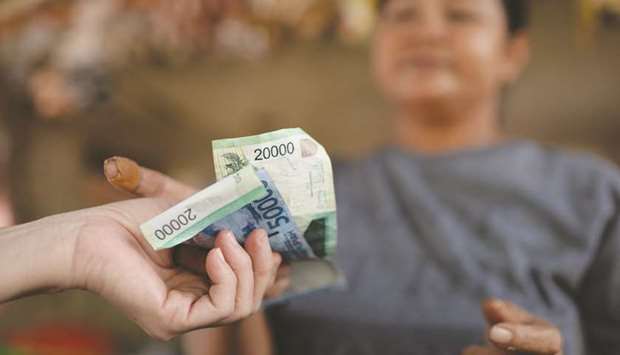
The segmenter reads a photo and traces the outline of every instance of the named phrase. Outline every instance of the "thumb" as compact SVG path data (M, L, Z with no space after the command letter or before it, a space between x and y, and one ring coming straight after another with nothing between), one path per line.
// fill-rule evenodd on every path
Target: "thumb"
M562 348L562 337L560 331L554 326L542 324L527 324L505 323L500 323L493 326L489 332L489 340L497 347L504 350L515 350L529 352L544 355L560 355Z
M142 167L132 160L124 157L113 157L108 159L104 163L104 173L107 179L111 184L119 189L141 197L161 197L172 200L181 200L188 197L197 190L157 171Z

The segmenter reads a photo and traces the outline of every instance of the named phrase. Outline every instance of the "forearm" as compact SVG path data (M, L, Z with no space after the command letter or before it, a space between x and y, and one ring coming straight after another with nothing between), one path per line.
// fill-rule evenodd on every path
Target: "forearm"
M183 336L183 347L187 355L225 355L229 354L252 355L270 355L274 353L272 344L271 335L264 312L260 312L248 318L231 325L222 327L205 329L192 332Z
M63 290L72 286L72 262L75 239L81 223L78 218L69 218L65 215L59 215L13 227L0 229L0 259L2 263L0 270L0 303L33 294Z
M226 355L236 353L234 350L236 347L235 342L237 338L238 328L238 324L234 324L215 328L201 329L183 335L182 343L185 355Z
M274 354L272 335L265 312L261 311L240 322L239 327L239 355L269 355Z

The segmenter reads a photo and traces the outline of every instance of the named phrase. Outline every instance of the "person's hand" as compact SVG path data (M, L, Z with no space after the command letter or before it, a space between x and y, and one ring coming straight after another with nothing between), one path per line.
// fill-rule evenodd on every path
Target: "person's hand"
M151 336L165 340L190 330L228 323L247 316L258 309L265 291L275 276L275 271L280 262L280 256L272 253L265 232L257 230L248 239L244 250L229 231L218 234L216 248L207 253L182 253L188 258L193 258L193 264L201 265L204 275L199 275L177 266L173 260L173 250L154 251L141 234L138 226L150 217L163 211L169 204L160 199L138 199L95 208L82 215L84 220L76 239L72 262L75 279L72 286L92 291L119 307Z
M139 224L169 208L174 201L161 197L137 199L56 215L25 224L0 230L0 260L5 260L0 270L0 303L33 294L77 288L92 291L118 307L154 338L165 339L195 329L228 323L249 315L258 309L267 288L273 282L281 257L271 251L266 233L260 230L254 231L245 241L245 251L230 232L222 232L217 237L214 250L208 251L189 249L185 246L172 250L154 251L139 232ZM174 261L175 252L200 273L194 273L178 266Z
M496 299L490 299L482 303L482 310L489 326L486 336L490 346L470 346L463 351L462 355L497 355L520 354L524 353L538 355L562 355L562 336L560 331L556 326L541 318L531 314L523 309L509 302Z
M176 200L181 200L195 193L197 190L170 177L157 171L140 166L133 160L123 157L114 157L107 160L104 165L104 172L108 180L113 186L134 196L141 197L163 197L172 198ZM264 295L264 299L276 298L286 291L290 285L290 266L281 264L278 269L274 280L269 283L269 286ZM175 261L179 264L198 273L202 269L202 265L196 263L197 258L190 255L202 252L195 248L183 248L175 253Z
M261 230L253 231L246 241L244 250L230 232L221 232L216 239L215 248L208 252L187 246L155 252L140 233L139 225L191 194L193 190L181 184L166 185L164 181L162 186L143 185L133 193L151 197L131 200L48 218L48 223L61 224L79 220L75 241L72 264L74 278L67 286L89 289L119 307L151 336L161 339L167 339L190 330L229 323L245 317L259 309L266 289L274 282L276 271L281 261L280 255L271 251L266 233ZM112 161L108 161L105 166L105 174L112 182L120 172L119 166ZM179 261L188 268L178 267Z

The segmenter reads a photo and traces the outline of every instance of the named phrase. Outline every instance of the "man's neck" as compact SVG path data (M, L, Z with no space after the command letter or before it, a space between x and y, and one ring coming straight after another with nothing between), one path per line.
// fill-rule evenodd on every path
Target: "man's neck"
M462 109L448 108L435 106L419 107L413 109L403 110L397 115L395 127L396 143L404 149L430 154L438 154L467 149L477 148L487 146L501 141L503 137L500 129L497 108L491 104L482 104Z

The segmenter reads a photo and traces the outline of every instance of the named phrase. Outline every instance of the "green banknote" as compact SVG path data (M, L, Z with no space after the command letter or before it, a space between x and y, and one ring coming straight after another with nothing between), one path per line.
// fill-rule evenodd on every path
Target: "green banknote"
M172 247L189 240L200 233L215 222L219 221L242 209L246 205L267 195L267 191L253 167L248 166L225 178L184 200L159 215L144 223L140 227L142 233L151 246L156 250Z
M265 169L274 182L288 207L297 225L316 256L321 258L333 255L335 250L337 231L335 197L331 161L325 149L315 140L300 128L292 128L251 136L216 140L212 142L215 169L217 180L223 179L242 170L249 165Z

